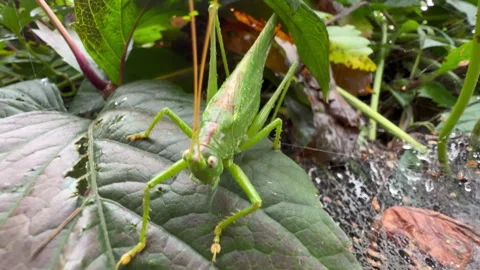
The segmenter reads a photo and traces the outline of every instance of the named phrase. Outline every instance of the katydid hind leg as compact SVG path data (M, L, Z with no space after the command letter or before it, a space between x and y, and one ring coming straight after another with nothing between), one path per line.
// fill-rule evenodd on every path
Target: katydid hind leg
M132 259L145 248L146 244L146 239L147 225L149 220L150 204L150 191L156 186L162 182L178 174L187 167L187 163L183 160L178 161L172 165L167 169L156 175L153 179L148 182L144 190L143 207L142 226L139 239L139 243L132 249L126 253L122 255L120 259L116 265L116 270L122 265L129 264Z
M255 188L250 181L247 176L240 167L231 160L227 160L224 165L229 171L233 177L242 189L247 195L252 205L238 211L231 216L226 218L219 223L217 225L214 231L214 239L213 243L211 247L211 251L213 254L212 262L216 262L216 256L221 250L220 241L220 237L223 230L228 226L233 223L240 218L245 216L256 211L262 204L262 200Z
M282 130L282 119L278 118L274 120L269 124L252 137L247 140L240 145L240 151L244 151L253 146L259 142L263 139L269 136L270 132L274 130L275 128L275 134L272 147L275 151L276 150L280 149L280 137Z
M272 117L272 122L275 118L277 113L289 88L290 83L293 77L295 71L298 65L298 62L293 62L284 78L278 87L268 101L258 113L249 128L247 132L248 137L253 137L263 127L266 122L269 115L277 102L277 104L274 113Z
M132 134L127 136L127 139L131 141L139 140L143 139L147 139L153 129L165 114L166 115L190 138L192 137L192 129L178 116L171 110L168 108L164 108L158 112L145 132L141 133Z

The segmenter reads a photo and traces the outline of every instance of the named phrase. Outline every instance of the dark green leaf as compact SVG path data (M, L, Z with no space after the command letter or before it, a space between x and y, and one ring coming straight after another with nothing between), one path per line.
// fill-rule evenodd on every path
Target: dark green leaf
M75 0L75 13L77 21L73 26L78 33L86 49L99 66L108 76L111 81L116 84L119 82L120 68L124 54L130 41L133 31L135 23L141 14L142 9L136 5L134 1L114 0L91 1L89 0Z
M456 68L463 62L469 60L470 58L472 47L473 42L471 41L466 43L465 43L459 47L452 49L446 57L446 60L444 61L436 72L441 74L447 72Z
M476 123L479 119L480 111L480 96L473 96L470 100L469 104L461 116L454 128L466 133L471 132ZM442 114L442 119L445 120L450 116L450 111ZM437 127L437 130L441 130L444 125L444 121L441 121Z
M169 48L153 48L134 48L130 54L129 59L128 57L125 73L125 82L132 82L138 80L151 79L159 77L167 77L170 79L176 73L181 73L181 69L188 73L192 73L192 65L185 56L178 53Z
M414 98L415 96L415 92L413 91L397 91L393 90L395 91L391 91L392 94L402 107L404 107L408 105Z
M77 93L69 105L68 111L69 113L77 115L100 110L104 106L105 102L100 91L93 86L88 80L84 80L79 88Z
M415 6L420 6L420 1L418 0L388 0L384 2L384 5L391 7L399 8Z
M35 80L16 83L0 89L0 118L3 118L24 112L35 111L56 111L65 112L66 110L57 87L46 79Z
M409 20L402 24L402 25L398 32L398 34L403 33L405 33L417 31L418 27L419 27L419 23L413 20Z
M328 97L330 77L329 76L329 46L328 33L323 22L303 1L299 0L280 1L270 0L264 0L280 17L284 22L293 36L299 54L302 60L317 80L321 87L324 97ZM295 11L292 7L298 7Z
M29 10L18 10L14 7L14 3L12 0L9 5L1 9L0 18L0 23L4 25L16 35L17 37L21 37L21 31L24 26L30 22L31 22L32 18L30 17Z
M443 85L437 82L429 82L421 85L417 90L420 97L428 98L434 101L438 106L442 107L449 108L453 107L455 103L457 98L452 95Z
M168 106L190 124L192 111L192 95L183 94L177 87L163 81L151 82L143 81L119 87L107 102L105 108L93 122L59 112L32 112L14 115L0 120L0 157L0 167L2 194L0 221L1 232L0 245L5 248L0 257L3 266L10 269L46 268L59 265L69 269L112 269L117 259L137 243L141 218L143 190L147 181L181 157L181 152L189 147L189 140L169 119L163 119L153 131L149 140L128 142L125 135L145 130L158 110ZM215 264L211 263L210 247L216 223L238 209L249 205L248 199L228 173L224 173L217 189L192 183L186 171L165 182L151 193L151 219L148 227L147 246L125 269L169 269L176 268L199 269L322 269L361 269L350 251L348 238L322 208L316 196L316 190L303 169L280 152L271 150L271 141L264 141L254 148L237 156L235 160L244 170L263 199L263 207L255 213L239 220L225 230L221 241L222 251ZM32 260L28 259L33 251L76 207L80 207L85 200L89 201L78 216ZM79 180L86 175L90 184L88 197L79 196Z
M177 11L171 11L159 13L154 9L151 9L145 13L140 20L136 29L133 36L135 42L142 44L148 43L152 43L162 38L162 32L168 30L177 29L171 25L170 20L175 15L183 14ZM185 10L183 13L186 13Z

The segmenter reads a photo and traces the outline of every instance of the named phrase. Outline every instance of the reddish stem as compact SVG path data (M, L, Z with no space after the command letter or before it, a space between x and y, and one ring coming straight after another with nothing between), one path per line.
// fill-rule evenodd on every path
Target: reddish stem
M68 33L64 26L58 19L54 13L50 8L47 3L43 0L36 0L37 4L41 7L65 40L75 57L81 69L85 76L97 89L104 90L112 88L112 83L104 80L99 77L97 73L93 70L85 56L75 42Z

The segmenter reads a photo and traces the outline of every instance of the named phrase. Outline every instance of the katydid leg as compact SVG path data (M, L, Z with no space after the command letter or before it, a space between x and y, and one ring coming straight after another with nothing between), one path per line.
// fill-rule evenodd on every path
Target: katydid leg
M148 182L144 190L143 206L143 210L142 225L139 242L133 249L123 255L118 262L116 266L116 270L121 265L125 265L129 263L133 258L137 254L141 252L145 248L146 242L146 238L147 226L149 218L150 204L150 192L152 188L153 188L162 182L174 176L179 173L187 167L187 163L182 159L172 165L167 169L160 173Z
M275 129L275 136L273 142L272 149L276 150L280 149L280 137L282 130L282 121L279 117L265 127L252 137L250 138L240 145L240 151L244 151L251 147L263 139L269 136L270 132Z
M132 141L149 138L148 137L152 130L164 115L166 115L186 134L190 139L192 136L192 129L178 116L171 110L169 108L165 108L161 110L160 110L152 121L151 123L147 129L144 133L140 133L134 134L127 136L127 139Z
M249 199L252 204L250 206L240 210L231 216L225 219L219 223L216 227L214 231L214 242L211 247L211 251L213 254L212 262L216 262L216 254L221 251L220 240L220 236L224 228L226 227L240 218L249 214L255 211L262 206L262 200L260 196L254 187L251 183L247 176L240 167L231 160L224 161L224 166L228 169L231 174L242 189L247 195Z
M278 87L268 101L256 116L254 120L250 126L247 132L248 137L252 137L264 126L271 111L274 107L277 101L277 105L274 113L272 116L272 122L274 118L275 118L279 108L284 99L285 95L289 88L290 83L293 77L294 72L299 63L293 62L284 78Z

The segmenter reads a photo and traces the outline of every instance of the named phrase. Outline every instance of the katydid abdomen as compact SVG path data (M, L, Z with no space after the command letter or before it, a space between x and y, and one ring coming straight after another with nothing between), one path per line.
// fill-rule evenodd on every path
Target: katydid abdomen
M219 155L222 159L229 159L237 152L239 147L248 137L246 134L254 119L260 107L260 93L263 80L263 70L270 46L274 36L274 24L268 24L255 43L237 66L233 72L222 85L219 90L212 98L208 104L203 114L199 140L201 145L207 146L217 151Z

